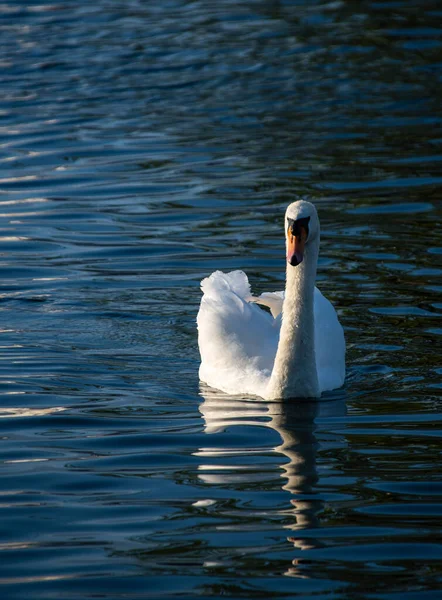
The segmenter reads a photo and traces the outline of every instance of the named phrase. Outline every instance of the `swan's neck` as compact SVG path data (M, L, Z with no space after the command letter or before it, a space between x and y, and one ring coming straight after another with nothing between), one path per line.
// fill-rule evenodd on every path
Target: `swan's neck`
M287 263L286 288L279 343L267 393L268 399L303 397L319 397L320 393L317 372L314 340L315 336L314 315L314 295L318 250L318 242L306 249L302 263L295 267Z

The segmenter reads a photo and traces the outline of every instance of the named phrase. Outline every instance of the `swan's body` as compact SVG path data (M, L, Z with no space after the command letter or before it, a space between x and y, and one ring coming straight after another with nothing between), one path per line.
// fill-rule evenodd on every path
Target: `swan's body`
M332 305L315 286L316 269L319 246L319 223L314 206L308 202L300 201L289 205L286 214L287 269L285 292L265 293L258 298L252 297L247 276L241 270L226 274L218 271L202 281L203 296L197 318L199 346L201 355L200 379L211 386L232 394L254 395L269 399L278 399L298 397L319 397L321 392L341 387L345 377L345 342L342 328ZM256 303L267 305L271 310L271 314L258 307Z

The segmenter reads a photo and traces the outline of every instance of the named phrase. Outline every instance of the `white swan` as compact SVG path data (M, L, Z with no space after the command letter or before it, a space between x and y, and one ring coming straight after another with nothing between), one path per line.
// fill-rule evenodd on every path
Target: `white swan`
M304 397L318 398L323 391L331 390L342 386L345 378L345 343L343 331L333 306L315 286L320 234L319 221L315 207L307 201L297 201L288 206L285 216L287 263L285 292L266 293L257 298L252 296L247 276L241 271L226 273L217 271L201 282L203 294L197 319L199 348L201 356L200 379L210 386L231 394L254 395L270 400ZM269 306L271 314L257 307L256 303Z

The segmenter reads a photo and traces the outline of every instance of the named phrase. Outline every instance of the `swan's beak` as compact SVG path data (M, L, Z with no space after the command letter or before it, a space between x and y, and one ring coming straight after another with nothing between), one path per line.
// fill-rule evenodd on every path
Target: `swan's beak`
M305 242L307 238L307 234L306 229L302 227L299 235L295 236L290 229L287 232L287 261L290 265L295 266L299 265L302 262L304 254L304 248Z

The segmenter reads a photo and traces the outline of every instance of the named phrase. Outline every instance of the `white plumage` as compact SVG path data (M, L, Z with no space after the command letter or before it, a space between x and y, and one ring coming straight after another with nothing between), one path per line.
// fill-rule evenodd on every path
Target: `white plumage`
M333 306L314 285L317 257L309 248L319 246L319 220L316 231L313 218L305 246L304 261L294 266L288 263L286 292L265 293L257 298L252 296L248 279L243 271L224 272L217 271L201 282L203 294L197 320L201 364L199 372L200 379L209 385L231 394L253 395L268 399L287 398L295 396L319 396L321 392L334 389L343 385L345 376L345 344L343 331ZM312 218L317 214L312 204L302 201L290 205L286 214L301 218L307 213ZM257 302L270 308L271 314L257 306ZM309 340L309 319L315 340ZM308 355L313 347L313 365L309 364ZM291 321L284 324L286 332L281 332L282 319ZM276 371L283 373L275 383ZM309 312L309 296L312 306ZM309 268L309 260L314 267Z

